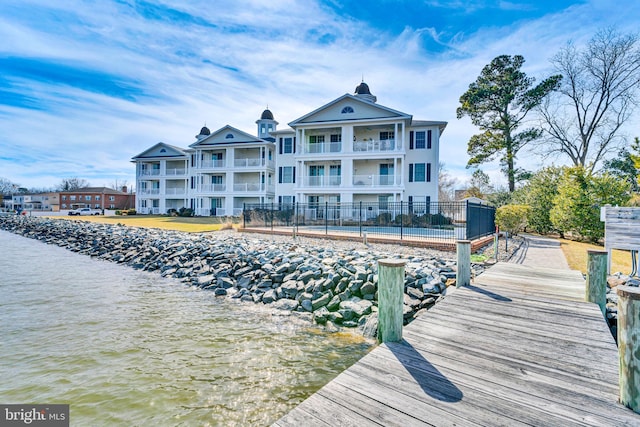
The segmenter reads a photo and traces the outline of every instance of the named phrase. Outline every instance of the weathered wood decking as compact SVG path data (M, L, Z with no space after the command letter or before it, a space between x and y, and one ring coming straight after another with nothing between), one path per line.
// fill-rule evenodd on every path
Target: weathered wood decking
M618 404L618 366L616 345L597 305L584 302L584 280L579 272L534 268L520 265L499 263L477 278L471 287L458 289L404 329L402 342L380 345L277 422L273 426L360 426L373 425L396 426L431 425L440 426L465 425L506 426L532 425L559 426L585 425L604 426L640 425L640 416Z

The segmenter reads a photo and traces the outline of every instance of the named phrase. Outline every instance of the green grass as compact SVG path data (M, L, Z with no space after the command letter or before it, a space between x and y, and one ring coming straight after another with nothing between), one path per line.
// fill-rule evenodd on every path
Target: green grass
M486 255L482 254L471 254L471 262L476 263L480 263L485 262L488 258Z
M62 220L84 221L109 224L122 224L127 226L164 229L187 232L212 232L232 228L233 224L229 218L207 217L176 217L152 215L131 215L129 216L104 216L62 217ZM61 217L50 217L56 219L60 219Z

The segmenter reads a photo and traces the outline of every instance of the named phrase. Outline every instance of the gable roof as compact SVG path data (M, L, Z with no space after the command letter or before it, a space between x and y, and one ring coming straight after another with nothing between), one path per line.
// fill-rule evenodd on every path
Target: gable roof
M411 120L413 116L378 104L347 93L336 99L301 117L287 124L293 128L300 125L317 123L365 120L386 119L402 119ZM351 107L351 112L347 113L342 112L348 107Z
M229 125L227 125L214 132L210 135L197 141L189 146L194 148L198 147L216 145L240 144L245 143L272 143L270 142L256 137Z
M143 152L132 158L132 162L139 159L154 158L166 158L183 157L187 155L184 149L161 142L159 142L153 146Z

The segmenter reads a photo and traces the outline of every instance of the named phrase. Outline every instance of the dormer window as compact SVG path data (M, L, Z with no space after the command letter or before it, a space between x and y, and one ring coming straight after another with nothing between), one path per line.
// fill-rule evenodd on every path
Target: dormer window
M346 106L342 109L341 114L347 114L354 113L354 109L350 106Z
M234 137L235 136L231 133L228 133L225 137L225 139L233 139Z

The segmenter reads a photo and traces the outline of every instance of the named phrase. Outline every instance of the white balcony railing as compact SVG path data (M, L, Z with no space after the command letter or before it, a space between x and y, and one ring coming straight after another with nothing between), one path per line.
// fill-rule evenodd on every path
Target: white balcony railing
M234 184L233 188L235 192L257 192L262 190L263 186L259 183L242 183L238 184Z
M341 176L304 176L304 182L306 186L319 187L332 187L341 185Z
M141 189L140 192L141 195L159 195L160 191L159 189Z
M199 187L199 191L204 192L222 192L226 191L226 184L204 184Z
M141 170L141 175L144 176L159 176L160 174L160 170L158 169L145 169Z
M353 186L388 186L395 185L395 175L353 175Z
M165 194L168 195L185 195L186 193L186 189L184 188L166 188L165 190Z
M305 154L328 153L338 153L342 151L342 142L326 142L324 143L307 143L305 146Z
M171 176L177 176L186 175L186 169L184 168L172 168L166 170L166 175Z
M400 147L396 140L365 140L361 141L353 141L353 152L370 152L393 151L400 150Z
M263 165L264 160L259 158L236 158L234 161L234 166L237 167L258 167Z
M211 160L202 160L200 166L202 168L222 168L226 167L226 161L222 159L222 160L215 159L215 160L209 159Z

